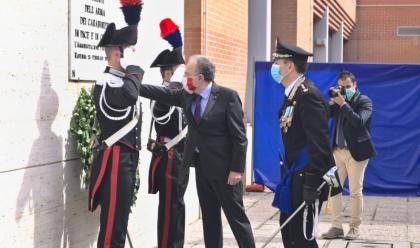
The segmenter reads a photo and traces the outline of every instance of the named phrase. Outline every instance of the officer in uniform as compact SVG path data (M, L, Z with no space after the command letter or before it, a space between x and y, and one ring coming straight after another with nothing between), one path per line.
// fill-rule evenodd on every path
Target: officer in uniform
M277 39L276 50L273 54L273 62L271 73L275 81L282 84L285 88L285 99L278 115L281 129L281 137L283 146L280 152L280 161L282 175L281 182L277 187L273 206L278 207L281 213L280 220L282 225L303 201L307 204L306 210L307 216L304 221L304 210L300 211L281 231L285 248L307 248L318 247L314 235L316 224L314 218L319 212L322 202L326 200L327 192L326 186L321 193L316 190L321 185L323 174L331 168L334 164L329 141L329 131L328 127L329 109L320 92L311 81L304 76L306 70L308 56L313 56L301 48L283 43Z
M101 206L100 227L97 246L101 248L124 248L128 220L134 189L136 168L138 164L140 145L141 111L138 99L140 87L144 71L138 66L130 65L125 68L121 65L121 59L125 48L133 46L137 43L137 26L142 6L141 1L131 1L129 6L122 6L123 11L128 8L135 9L134 13L138 16L134 22L128 22L129 25L121 29L117 30L113 22L108 25L105 32L98 45L105 48L108 65L94 87L94 99L96 110L96 116L100 129L99 142L94 148L94 159L91 173L89 189L89 210L94 211L99 204Z
M157 136L156 140L149 140L148 147L153 153L149 171L149 194L156 194L159 190L158 227L158 248L182 248L184 244L185 216L185 206L183 198L187 187L189 175L189 167L183 164L184 137L186 133L186 122L183 117L182 108L171 106L161 102L152 101L152 123L150 128L155 127ZM164 86L172 90L182 90L182 81L185 70L184 61L182 54L182 42L171 50L166 49L159 54L154 61L151 66L160 68ZM168 18L161 21L161 31L165 32L165 26L172 25L176 25ZM177 38L182 40L180 34ZM164 32L162 37L167 37ZM169 149L165 146L172 145Z

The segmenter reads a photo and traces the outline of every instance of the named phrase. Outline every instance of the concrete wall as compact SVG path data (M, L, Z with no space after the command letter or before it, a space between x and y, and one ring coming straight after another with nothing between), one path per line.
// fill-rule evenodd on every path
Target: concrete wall
M314 54L313 61L316 62L328 62L328 58L329 48L328 44L329 42L329 27L328 29L329 21L329 8L326 8L326 9L322 17L322 18L315 20L314 31L313 30L314 40Z
M0 20L4 34L0 42L0 56L3 60L0 69L2 88L0 92L0 193L2 200L0 207L0 247L96 247L99 217L99 210L92 214L87 211L87 193L81 185L79 160L74 148L74 144L68 132L70 119L80 88L92 84L75 82L68 82L68 8L67 1L36 0L32 1L12 1L4 2L0 11ZM139 39L136 55L126 55L128 61L134 61L146 69L145 82L161 83L158 69L149 70L149 65L160 51L168 47L167 43L160 39L158 23L163 17L171 17L183 28L184 8L183 0L170 1L156 0L146 1L139 30ZM141 153L141 190L130 220L129 228L135 247L154 247L156 240L157 195L147 195L147 173L151 154L145 149ZM192 170L186 199L189 222L198 217L198 201L196 197L194 173ZM142 139L145 146L150 120L148 101L144 100L144 121Z
M258 61L269 61L271 58L272 49L271 51L271 0L249 0L248 24L248 31L250 35L248 37L248 69L247 74L248 74L246 98L246 105L245 109L247 122L253 124L253 110L254 100L255 62Z
M329 58L329 62L342 63L343 61L343 39L344 41L343 34L344 28L343 23L340 27L339 31L331 33L330 34L328 45L329 45L329 54L328 52Z

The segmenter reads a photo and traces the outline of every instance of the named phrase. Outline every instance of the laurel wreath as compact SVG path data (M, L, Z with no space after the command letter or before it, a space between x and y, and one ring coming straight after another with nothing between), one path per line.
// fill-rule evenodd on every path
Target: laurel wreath
M96 111L93 98L93 87L88 88L82 88L76 104L74 108L70 124L70 131L75 136L76 142L76 149L80 155L80 159L82 170L82 180L85 187L87 190L91 174L91 169L93 161L93 153L91 146L92 138L93 134L99 135L100 133L99 127L94 126ZM131 206L134 206L137 199L140 183L139 169L137 167L134 192Z

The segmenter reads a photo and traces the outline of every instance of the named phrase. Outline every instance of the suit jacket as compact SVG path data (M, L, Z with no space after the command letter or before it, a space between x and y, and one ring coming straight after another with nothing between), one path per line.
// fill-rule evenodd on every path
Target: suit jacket
M334 122L333 143L333 147L337 146L335 142L336 138L336 126L340 112L344 115L343 124L343 132L347 145L352 156L357 161L362 161L370 158L376 155L376 151L372 142L370 133L372 110L372 102L370 98L357 92L356 94L350 102L340 107L336 103L330 106Z
M187 93L185 90L173 90L163 87L141 84L140 96L177 106L182 107L186 116L189 126L184 148L184 165L189 166L192 164L196 147L199 151L199 156L200 162L198 170L202 172L206 177L216 180L227 180L229 171L243 172L245 167L245 162L247 143L243 118L242 103L236 91L213 83L210 96L201 120L199 124L196 124L192 113L191 108L195 95Z
M283 141L287 163L290 167L303 147L307 146L309 153L309 163L304 169L304 184L314 187L318 187L321 183L323 174L335 165L329 141L329 130L328 126L329 112L328 106L319 90L313 84L310 80L306 79L298 88L294 97L291 101L286 98L278 114L280 119L285 109L295 101L296 103L293 114L292 124L288 129L287 133L282 132Z

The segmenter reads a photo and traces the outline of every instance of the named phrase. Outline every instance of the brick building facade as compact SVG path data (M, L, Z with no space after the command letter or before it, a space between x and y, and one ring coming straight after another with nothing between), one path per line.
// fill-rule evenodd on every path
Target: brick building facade
M274 43L277 36L288 43L295 44L315 53L314 62L347 62L370 63L420 63L420 0L298 0L294 1L280 0L271 0L271 49L274 50Z
M215 81L220 84L237 90L243 100L245 96L247 75L248 33L248 0L227 1L217 0L185 0L185 53L186 57L195 54L203 54L208 56L216 65L216 77Z
M344 44L344 61L349 62L374 63L420 63L420 0L358 0L356 15L357 17L357 24L349 40Z

